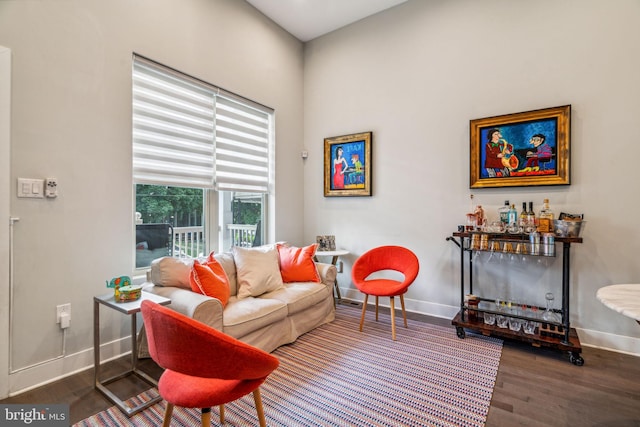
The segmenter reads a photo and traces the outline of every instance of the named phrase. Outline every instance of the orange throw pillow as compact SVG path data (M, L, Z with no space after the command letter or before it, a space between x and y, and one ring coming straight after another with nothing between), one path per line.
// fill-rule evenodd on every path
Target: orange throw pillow
M277 246L279 257L281 276L284 283L301 282L313 282L320 283L321 279L313 259L317 249L318 245L314 244L303 248L289 247L279 244Z
M190 283L192 291L216 298L221 301L224 308L227 305L230 295L229 281L221 265L211 256L203 266L198 260L194 260L193 266L190 273Z

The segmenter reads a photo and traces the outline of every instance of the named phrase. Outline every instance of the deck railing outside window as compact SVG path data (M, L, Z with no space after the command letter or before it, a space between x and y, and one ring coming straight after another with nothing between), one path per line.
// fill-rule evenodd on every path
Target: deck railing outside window
M193 227L173 227L173 256L177 258L186 258L204 256L204 241L204 227L200 226Z
M230 233L231 239L231 246L248 247L252 247L256 234L257 225L237 224L228 224L227 227Z
M204 229L201 225L194 227L173 227L173 256L177 258L188 258L192 257L205 256L204 233ZM256 225L242 224L228 224L227 227L230 237L230 246L252 247L256 234Z

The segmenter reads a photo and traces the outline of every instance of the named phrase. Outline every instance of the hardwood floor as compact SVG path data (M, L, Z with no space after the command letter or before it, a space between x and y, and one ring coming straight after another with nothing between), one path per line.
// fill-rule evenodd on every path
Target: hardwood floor
M568 426L621 427L640 426L640 358L587 347L583 348L584 366L580 367L570 364L567 355L553 350L536 348L517 342L505 341L493 396L486 423L487 427L538 426ZM0 403L68 403L70 407L70 420L72 424L111 406L110 402L93 388L93 369L83 372L50 384L1 401ZM134 396L149 387L134 377L129 377L109 386L121 397ZM126 369L128 358L123 358L108 364L104 377L113 375ZM153 361L146 359L140 362L141 368L155 378L160 376L161 370ZM456 333L449 320L410 314L408 317L450 327Z
M38 388L0 401L0 403L9 403L46 404L50 403L69 404L70 408L70 425L75 423L114 405L93 387L94 369L89 369L49 384ZM124 400L134 396L148 389L149 385L134 376L130 376L109 385L109 389ZM103 365L101 372L104 378L109 378L127 370L130 365L130 357L124 357ZM139 368L156 379L160 377L162 370L150 359L140 360Z

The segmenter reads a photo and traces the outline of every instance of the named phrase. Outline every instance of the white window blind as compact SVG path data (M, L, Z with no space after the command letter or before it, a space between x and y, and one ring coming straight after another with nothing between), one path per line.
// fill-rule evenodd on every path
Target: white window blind
M268 192L269 176L269 147L271 127L271 114L225 96L218 96L216 102L216 145L215 150L216 190L223 191L259 192L264 193Z
M214 99L211 89L202 86L168 69L136 57L134 61L133 76L133 175L136 183L157 184L186 187L211 188L213 184Z
M133 177L135 183L204 188L215 188L221 191L269 192L269 152L272 135L272 110L136 55L133 67Z

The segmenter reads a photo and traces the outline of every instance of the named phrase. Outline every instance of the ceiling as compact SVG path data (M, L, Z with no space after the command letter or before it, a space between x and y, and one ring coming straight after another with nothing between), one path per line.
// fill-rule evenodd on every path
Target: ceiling
M408 0L245 0L257 9L299 40L305 42L343 27L369 16L407 1Z

